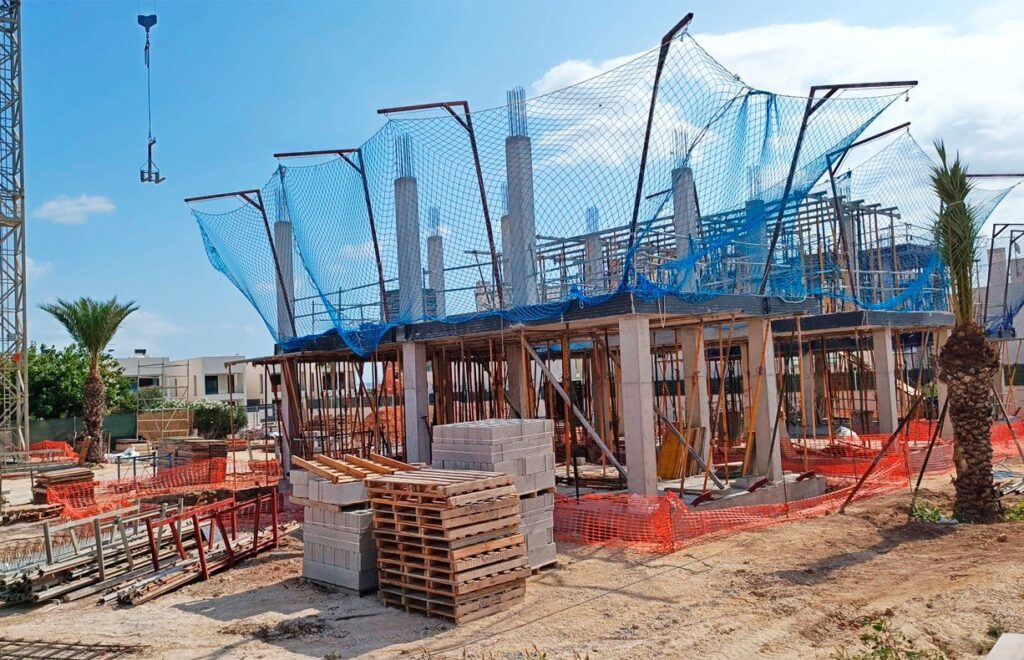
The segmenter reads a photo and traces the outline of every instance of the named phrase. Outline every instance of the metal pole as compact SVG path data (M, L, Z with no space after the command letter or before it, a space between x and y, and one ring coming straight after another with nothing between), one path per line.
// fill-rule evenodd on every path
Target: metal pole
M639 169L633 209L630 225L629 242L627 248L627 255L633 250L634 246L644 183L651 136L660 82L666 60L672 41L679 32L685 30L694 16L691 11L667 33L663 36L660 47L651 96ZM624 265L622 279L623 287L627 283L632 266L632 258L629 263Z

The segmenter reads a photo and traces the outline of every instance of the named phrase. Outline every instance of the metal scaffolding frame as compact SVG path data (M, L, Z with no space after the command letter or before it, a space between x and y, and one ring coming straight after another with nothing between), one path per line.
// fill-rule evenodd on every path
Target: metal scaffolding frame
M16 446L26 450L29 443L28 423L27 320L26 264L24 213L21 30L21 0L0 0L0 444Z

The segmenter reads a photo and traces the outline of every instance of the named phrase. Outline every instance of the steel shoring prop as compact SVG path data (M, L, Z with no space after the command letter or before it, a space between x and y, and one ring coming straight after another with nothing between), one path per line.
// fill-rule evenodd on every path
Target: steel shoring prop
M369 189L365 162L361 148L322 150L299 152L288 152L276 153L272 156L278 159L298 158L328 156L334 155L340 158L360 175L362 187L376 263L379 291L381 302L381 316L386 324L387 320L386 289L375 217ZM352 160L353 154L358 162Z
M850 281L851 294L856 300L858 282L856 281L854 265L851 261L850 243L844 227L842 205L835 181L835 176L844 161L851 150L905 129L909 128L911 121L899 125L868 137L859 140L842 149L831 152L826 155L828 173L834 208L838 225L838 231L847 267L848 276ZM832 157L838 155L838 157L833 164ZM853 259L857 260L858 256L853 253Z
M254 207L260 212L263 222L275 268L277 279L282 291L283 302L288 315L293 338L297 335L295 317L291 302L287 294L288 289L285 284L280 265L277 247L275 243L263 201L262 194L259 189L246 190L200 196L185 198L184 203L188 204L236 197Z
M838 92L854 89L879 89L899 87L915 87L918 81L893 81L891 82L881 82L823 85L812 86L807 101L783 193L779 203L779 210L773 230L765 265L765 269L759 289L759 295L764 295L770 275L771 267L781 230L788 199L791 192L807 127L812 115L825 103ZM825 92L822 97L818 99L818 92Z
M457 101L439 102L379 109L376 113L384 115L420 111L430 109L443 109L448 112L463 129L467 131L474 163L480 198L487 234L492 267L492 276L494 280L499 309L504 309L504 298L492 222L491 221L482 169L470 108L468 101ZM455 112L454 107L461 107L463 113L461 117Z
M939 416L937 420L936 427L928 444L925 456L912 493L912 497L908 514L908 520L913 518L913 514L914 508L920 487L929 461L940 431L948 411L948 405L949 399L947 398L944 402ZM909 453L908 455L908 466L909 464Z
M885 454L898 437L907 423L909 422L917 407L923 399L923 394L919 392L906 416L902 419L896 429L882 447L868 468L861 477L837 512L843 513L867 479L877 466Z
M622 479L626 478L625 469L596 432L583 413L575 404L544 362L529 343L521 336L522 345L538 366L543 374L548 380L552 387L569 406L589 435L616 469Z
M1024 451L1017 437L1001 399L995 387L994 381L990 385L990 389L998 405L997 406L1010 434L1010 436L1014 443L1020 457L1023 462L1024 460Z
M639 167L637 185L630 224L629 239L626 252L628 262L624 264L621 285L626 285L633 267L633 261L630 255L635 245L636 233L641 202L643 197L643 189L651 135L656 107L660 81L671 44L676 35L686 30L693 17L694 13L690 12L662 37L654 78Z

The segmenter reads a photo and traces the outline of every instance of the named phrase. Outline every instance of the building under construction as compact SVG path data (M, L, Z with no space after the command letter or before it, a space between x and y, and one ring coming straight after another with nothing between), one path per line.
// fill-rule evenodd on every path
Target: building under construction
M816 85L802 98L756 89L722 66L687 33L689 17L666 34L660 46L592 79L532 99L516 87L503 106L472 112L467 101L445 101L377 110L388 120L365 144L276 154L279 165L264 187L189 199L210 260L255 306L279 348L275 355L253 361L269 370L287 451L298 456L380 455L430 465L434 426L493 418L551 419L562 494L555 514L561 533L580 541L583 502L613 514L618 491L653 498L678 495L693 513L751 504L785 504L837 493L839 502L869 467L902 484L930 445L942 464L944 388L935 379L934 360L951 326L947 280L930 228L939 204L931 188L931 161L904 125L888 128L883 113L917 84L911 80ZM983 222L1019 181L1011 176L986 175L972 191L972 203ZM1012 319L1024 297L1004 254L995 280L1007 279L1008 293L985 304ZM207 204L226 198L239 204L215 213ZM989 291L987 262L978 284Z

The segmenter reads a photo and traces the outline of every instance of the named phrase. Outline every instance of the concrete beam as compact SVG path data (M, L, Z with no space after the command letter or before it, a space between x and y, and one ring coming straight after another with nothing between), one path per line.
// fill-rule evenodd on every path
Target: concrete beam
M619 319L622 402L621 408L623 421L627 476L627 487L630 492L645 495L657 495L656 441L653 406L653 380L649 321L646 317L626 316Z

